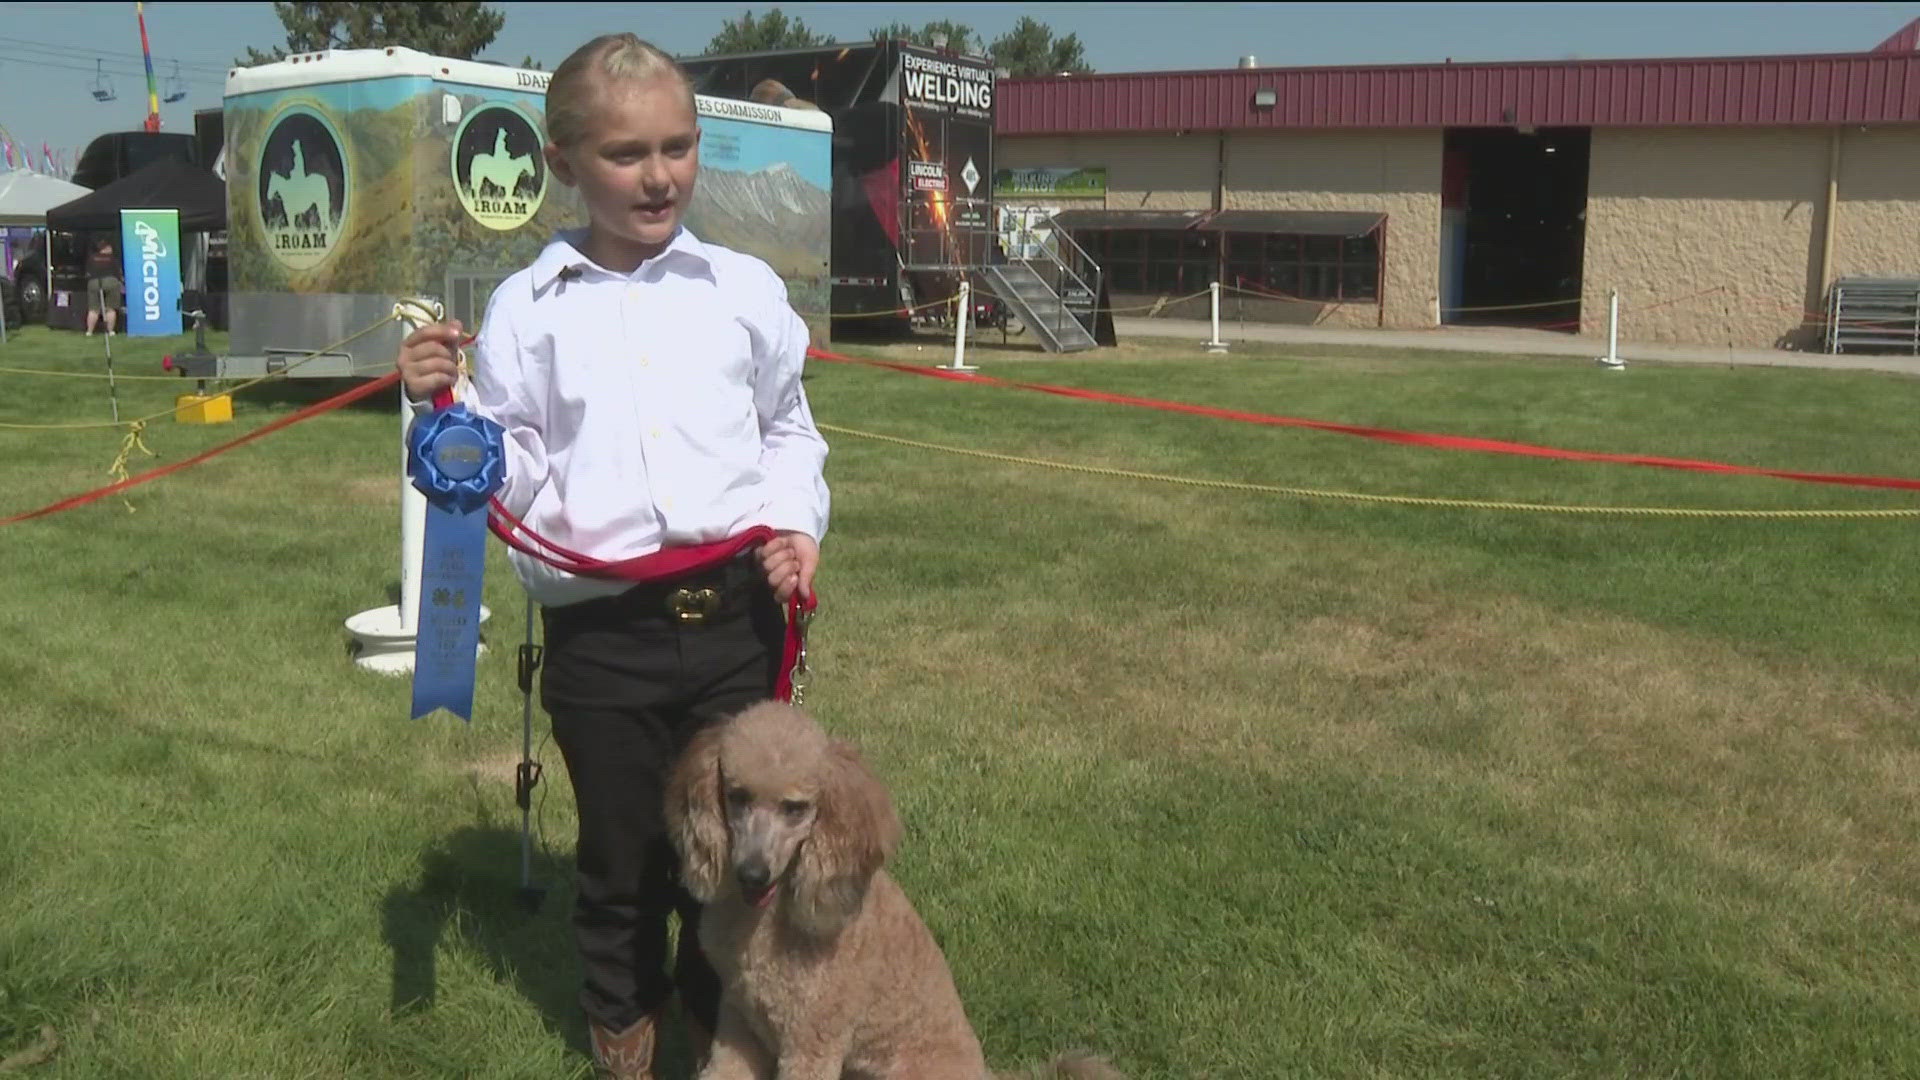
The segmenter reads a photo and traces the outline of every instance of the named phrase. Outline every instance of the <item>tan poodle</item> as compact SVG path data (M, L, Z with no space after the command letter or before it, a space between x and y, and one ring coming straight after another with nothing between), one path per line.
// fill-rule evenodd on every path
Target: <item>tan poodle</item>
M897 883L882 867L898 845L902 829L886 790L849 743L831 739L815 721L791 706L767 701L696 735L671 777L667 794L669 833L681 857L685 884L705 906L699 924L700 943L725 987L705 1080L990 1080L982 1049L963 1011L948 965L932 936ZM1052 1076L1084 1080L1122 1080L1099 1059L1067 1054L1051 1064Z

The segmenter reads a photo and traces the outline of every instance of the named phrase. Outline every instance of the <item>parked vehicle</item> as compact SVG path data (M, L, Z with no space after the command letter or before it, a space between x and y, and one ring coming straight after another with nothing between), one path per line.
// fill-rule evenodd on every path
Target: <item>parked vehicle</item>
M833 119L831 304L836 333L907 323L884 318L885 313L920 307L934 320L969 272L1000 259L991 195L994 166L994 71L989 61L897 41L706 57L684 61L698 93L767 105L819 109Z

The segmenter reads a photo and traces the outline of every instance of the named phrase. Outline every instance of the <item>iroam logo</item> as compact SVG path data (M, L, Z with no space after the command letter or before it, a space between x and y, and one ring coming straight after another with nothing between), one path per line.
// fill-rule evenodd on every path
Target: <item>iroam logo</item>
M141 257L142 299L145 318L157 321L160 317L160 288L158 260L165 257L167 253L161 244L157 230L146 221L137 221L133 230L141 242Z

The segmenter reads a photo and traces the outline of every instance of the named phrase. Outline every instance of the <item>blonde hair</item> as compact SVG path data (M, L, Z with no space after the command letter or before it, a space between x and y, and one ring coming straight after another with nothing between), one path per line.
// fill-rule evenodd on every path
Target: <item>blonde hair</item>
M598 36L570 54L553 73L547 87L545 108L548 138L562 149L577 144L585 137L597 90L610 81L639 83L665 77L676 79L685 89L689 109L697 114L691 78L673 57L629 32Z

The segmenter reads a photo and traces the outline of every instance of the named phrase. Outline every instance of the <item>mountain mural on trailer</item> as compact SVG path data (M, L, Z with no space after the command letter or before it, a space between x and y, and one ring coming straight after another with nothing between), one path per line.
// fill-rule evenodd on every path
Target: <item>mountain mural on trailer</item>
M699 238L761 257L792 286L800 281L823 278L827 271L830 236L830 192L813 183L784 162L753 171L731 170L709 166L702 167L685 221Z

